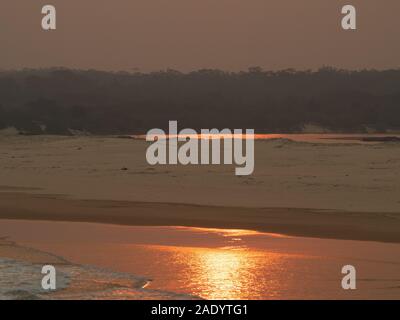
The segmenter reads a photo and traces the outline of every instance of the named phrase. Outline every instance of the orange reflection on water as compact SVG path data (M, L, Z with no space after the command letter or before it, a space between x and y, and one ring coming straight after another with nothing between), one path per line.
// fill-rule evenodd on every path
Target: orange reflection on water
M197 231L205 233L212 233L224 236L225 237L232 237L249 236L253 236L260 235L267 236L273 238L292 238L292 236L285 235L283 234L273 233L261 232L253 230L239 229L227 229L215 228L195 227L172 227L175 229L180 230L178 229L193 231Z
M221 249L219 250L203 250L195 252L199 261L199 270L195 270L198 295L210 299L244 299L243 295L248 287L248 281L251 281L250 273L255 267L254 257L246 249L238 250Z
M281 284L284 276L286 255L279 253L270 253L239 247L241 248L230 247L213 249L207 248L180 247L160 246L152 247L161 252L161 255L167 255L170 262L168 269L173 269L180 277L179 284L175 283L171 283L162 289L172 289L177 290L177 287L195 296L207 299L253 299L264 296L268 290L268 297L273 297L282 289ZM265 277L266 272L271 273L271 277L267 279Z
M236 229L222 229L214 228L194 227L174 227L175 229L179 229L209 233L215 233L221 235L225 237L236 236L248 236L252 235L267 234L265 233L261 233L257 231L252 230ZM276 235L279 236L281 235Z

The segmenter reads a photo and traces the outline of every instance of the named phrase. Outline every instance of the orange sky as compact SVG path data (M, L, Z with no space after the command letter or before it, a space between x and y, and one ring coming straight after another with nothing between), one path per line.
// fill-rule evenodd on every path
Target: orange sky
M33 1L19 0L0 0L0 69L59 66L131 71L136 68L147 71L171 68L185 71L202 68L218 68L226 70L242 70L252 66L261 66L266 69L296 68L300 69L315 68L325 65L354 69L363 68L387 68L400 67L400 0L394 0L209 0L37 0ZM358 31L345 31L340 29L341 5L354 4L358 10ZM41 30L41 7L45 4L54 4L57 9L58 27L57 31L47 32Z

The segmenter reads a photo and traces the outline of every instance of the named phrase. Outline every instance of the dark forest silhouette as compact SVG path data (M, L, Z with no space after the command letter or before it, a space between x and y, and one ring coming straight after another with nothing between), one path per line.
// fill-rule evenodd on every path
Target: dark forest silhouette
M87 131L96 134L124 134L143 133L152 128L167 128L169 120L178 120L179 127L202 128L254 128L258 132L299 132L307 122L339 132L364 132L368 127L380 132L400 128L400 70L377 71L373 70L349 71L324 68L317 71L302 71L288 70L268 72L256 67L244 72L233 73L216 70L201 70L189 73L182 73L172 70L150 73L117 73L60 69L9 71L0 72L0 128L11 126L30 134L46 133L53 134L68 134L70 129Z

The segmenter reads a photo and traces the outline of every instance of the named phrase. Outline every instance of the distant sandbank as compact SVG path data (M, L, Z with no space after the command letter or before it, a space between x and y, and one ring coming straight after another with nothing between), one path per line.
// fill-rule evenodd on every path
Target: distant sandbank
M245 229L286 234L297 236L390 242L400 242L400 143L355 144L351 143L323 143L292 141L281 139L269 141L260 139L255 142L255 170L253 175L246 177L235 176L233 167L228 165L180 166L151 166L146 162L145 155L148 145L145 141L104 137L6 136L0 138L0 218L42 220L95 222L127 225L184 226Z

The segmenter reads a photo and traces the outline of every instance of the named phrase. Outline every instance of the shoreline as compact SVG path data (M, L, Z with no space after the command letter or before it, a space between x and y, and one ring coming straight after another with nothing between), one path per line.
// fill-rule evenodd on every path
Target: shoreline
M263 208L212 206L176 203L105 200L83 200L54 195L34 194L18 192L0 192L0 219L78 222L87 222L118 225L141 226L176 226L229 229L241 229L292 236L329 239L371 241L393 243L400 243L400 214L394 213L353 212L349 211L309 209L305 208Z

